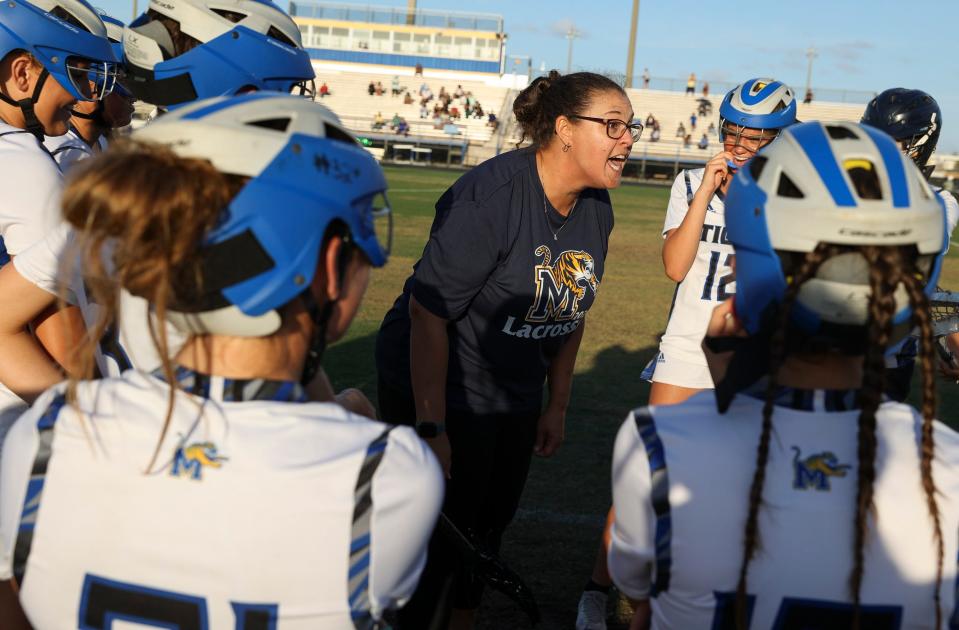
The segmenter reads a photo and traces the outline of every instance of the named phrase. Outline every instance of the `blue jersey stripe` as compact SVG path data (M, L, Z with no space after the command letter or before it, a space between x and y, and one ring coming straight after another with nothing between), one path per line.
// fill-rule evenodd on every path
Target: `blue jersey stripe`
M651 500L656 518L655 533L655 578L650 594L654 597L669 588L671 571L671 512L669 500L669 483L663 445L657 433L654 421L649 408L635 409L633 413L637 429L646 449L651 475Z
M65 394L55 396L37 422L38 438L38 446L34 459L23 507L20 516L15 544L14 561L14 574L22 589L26 568L33 541L33 535L41 503L43 489L49 461L52 453L53 429L60 412L66 403Z

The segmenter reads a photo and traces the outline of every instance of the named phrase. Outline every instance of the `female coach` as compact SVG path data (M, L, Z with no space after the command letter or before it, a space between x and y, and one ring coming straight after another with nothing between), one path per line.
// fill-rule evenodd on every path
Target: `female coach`
M414 424L437 454L449 478L445 512L457 526L495 550L517 507L532 453L550 457L562 442L573 369L587 314L601 285L613 216L607 189L618 186L626 160L643 127L633 123L633 110L624 91L609 79L589 72L559 76L555 71L534 81L516 100L513 113L532 146L490 159L463 176L439 199L429 240L402 293L384 319L376 342L381 417L391 422ZM404 614L407 627L426 627L450 566L438 566L449 553L433 553L422 587ZM483 586L460 570L454 587L455 627L470 627ZM548 385L548 402L542 407L544 380Z
M701 393L678 405L637 409L627 419L617 437L613 466L614 520L608 566L615 583L631 599L650 599L653 628L945 628L954 612L959 498L959 434L935 421L935 354L927 296L936 287L945 241L944 207L912 162L900 154L893 139L874 129L850 123L813 123L793 126L737 174L728 192L726 218L737 262L737 295L715 309L705 345L718 353L710 357L718 390ZM884 354L915 325L920 329L923 381L921 411L887 399Z
M112 618L163 627L329 629L376 627L385 612L403 604L415 587L442 498L442 477L434 456L409 427L393 427L349 413L336 404L308 402L302 385L319 367L325 345L345 334L368 285L371 267L386 263L388 234L375 229L390 211L374 205L387 186L380 167L324 107L296 96L261 93L187 105L134 133L132 143L119 144L80 165L64 196L64 216L78 231L84 278L103 311L96 333L114 320L117 293L121 288L148 301L158 319L157 353L164 364L152 373L130 370L115 378L58 385L44 394L7 434L0 471L0 581L3 627L14 617L9 579L17 578L20 604L36 630L109 626ZM169 359L166 320L190 336L174 360ZM338 163L350 177L340 178L317 167L318 155ZM85 368L91 373L93 334L85 341Z

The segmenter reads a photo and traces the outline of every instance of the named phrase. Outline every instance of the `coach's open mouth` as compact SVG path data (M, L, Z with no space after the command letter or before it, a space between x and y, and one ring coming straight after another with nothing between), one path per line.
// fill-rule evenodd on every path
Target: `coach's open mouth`
M621 154L620 155L612 156L606 160L612 169L618 172L622 170L628 158L629 153Z

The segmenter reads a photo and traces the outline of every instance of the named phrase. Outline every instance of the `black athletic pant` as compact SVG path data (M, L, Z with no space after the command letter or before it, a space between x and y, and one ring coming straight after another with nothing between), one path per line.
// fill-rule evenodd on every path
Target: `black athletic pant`
M443 511L458 528L495 551L499 550L504 531L515 515L528 473L539 412L511 414L474 414L465 410L447 409L446 425L452 454L451 477L448 481ZM400 629L421 630L445 627L451 607L474 608L479 605L484 584L458 562L455 547L435 533L430 542L427 564L413 598L399 614ZM381 419L389 423L413 425L415 421L415 408L410 392L397 389L380 379L378 385Z

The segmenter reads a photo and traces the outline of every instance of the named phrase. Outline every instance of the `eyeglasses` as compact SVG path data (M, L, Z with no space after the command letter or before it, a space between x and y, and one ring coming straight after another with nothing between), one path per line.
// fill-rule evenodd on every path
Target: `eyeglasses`
M606 125L606 133L609 138L618 140L629 130L633 142L639 141L643 130L643 125L637 122L630 123L617 119L607 119L576 115L571 115L570 118L582 119Z

